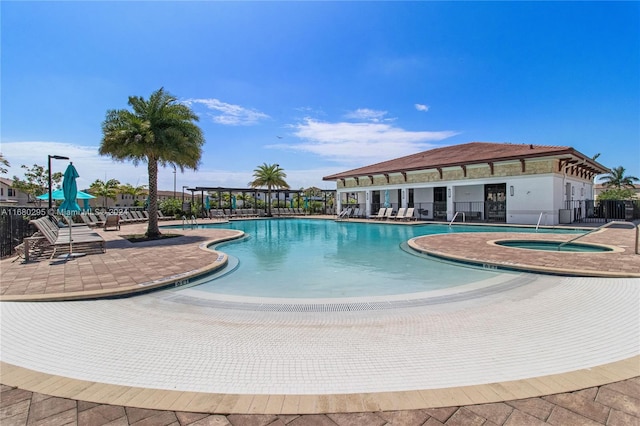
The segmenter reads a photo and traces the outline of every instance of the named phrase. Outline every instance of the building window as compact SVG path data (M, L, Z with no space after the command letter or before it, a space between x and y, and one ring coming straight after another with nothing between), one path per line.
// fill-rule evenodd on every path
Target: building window
M14 189L12 188L8 188L7 195L11 197L11 196L15 196L17 195Z

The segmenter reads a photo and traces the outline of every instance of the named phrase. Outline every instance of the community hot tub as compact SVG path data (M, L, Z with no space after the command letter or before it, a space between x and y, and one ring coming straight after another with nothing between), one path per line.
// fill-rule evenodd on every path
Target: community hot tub
M564 243L560 241L530 240L501 240L493 242L497 245L507 247L532 250L552 251L575 252L591 253L600 252L609 252L614 250L609 247L601 245L571 242L569 243Z

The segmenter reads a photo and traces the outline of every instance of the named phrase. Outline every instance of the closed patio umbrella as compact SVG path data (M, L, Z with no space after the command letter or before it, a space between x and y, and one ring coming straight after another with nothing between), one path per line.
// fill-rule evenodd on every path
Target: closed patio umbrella
M389 191L387 190L385 190L384 197L384 207L387 208L391 206L390 202L390 198Z
M70 163L65 172L63 178L63 183L62 188L64 199L58 210L62 214L69 217L68 224L69 222L69 237L70 243L69 252L69 256L73 255L72 222L71 217L81 210L76 201L77 193L78 192L76 180L79 176L77 171L73 165L73 163Z

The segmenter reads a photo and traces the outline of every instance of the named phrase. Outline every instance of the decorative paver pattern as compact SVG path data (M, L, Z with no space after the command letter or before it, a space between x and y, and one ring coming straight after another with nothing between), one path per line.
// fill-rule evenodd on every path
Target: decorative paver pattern
M177 411L155 410L104 404L60 398L0 385L0 423L4 426L17 426L41 424L71 424L96 426L111 425L148 425L159 426L170 425L193 426L279 426L284 425L379 426L482 425L524 426L549 425L608 425L612 426L625 425L634 426L640 424L640 378L636 378L570 393L496 403L413 410L301 415L217 414ZM614 396L612 405L598 402L602 394L608 394L607 400Z

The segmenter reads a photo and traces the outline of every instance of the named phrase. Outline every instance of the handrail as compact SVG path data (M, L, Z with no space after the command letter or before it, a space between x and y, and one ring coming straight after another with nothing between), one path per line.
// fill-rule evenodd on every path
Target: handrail
M535 230L536 228L536 232L537 232L542 218L544 214L545 218L546 219L546 213L547 212L540 212L540 214ZM546 221L545 219L545 224L546 222Z
M449 224L450 227L455 220L459 213L461 213L463 218L463 222L466 222L466 219L465 212L462 212L458 211L457 213L456 211L450 223Z
M588 235L595 232L608 227L615 224L622 225L630 225L634 227L636 231L635 254L640 254L639 239L640 241L640 225L636 225L636 224L632 222L618 221L612 221L608 222L601 226L584 234L578 235L578 236L560 244L558 247L558 252L565 245Z

